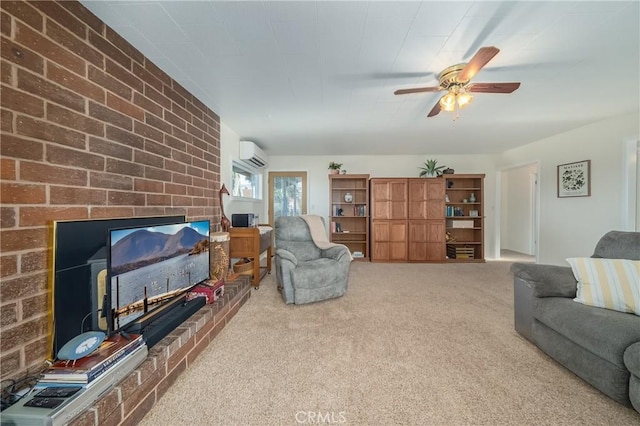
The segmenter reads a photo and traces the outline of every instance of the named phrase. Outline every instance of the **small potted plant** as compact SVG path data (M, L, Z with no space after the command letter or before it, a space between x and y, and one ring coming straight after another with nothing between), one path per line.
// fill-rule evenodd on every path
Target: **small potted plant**
M423 167L420 167L421 171L419 175L421 177L437 177L442 175L443 171L446 167L445 165L437 166L437 159L429 159L425 162Z
M340 170L342 166L342 163L338 163L331 161L328 168L330 170L331 174L339 174Z

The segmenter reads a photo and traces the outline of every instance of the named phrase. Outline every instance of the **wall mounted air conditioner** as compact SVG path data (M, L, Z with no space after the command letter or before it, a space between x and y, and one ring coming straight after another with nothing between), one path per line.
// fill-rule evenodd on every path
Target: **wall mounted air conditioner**
M249 141L239 141L239 156L241 160L255 167L260 168L265 168L268 164L268 158L264 152L253 142Z

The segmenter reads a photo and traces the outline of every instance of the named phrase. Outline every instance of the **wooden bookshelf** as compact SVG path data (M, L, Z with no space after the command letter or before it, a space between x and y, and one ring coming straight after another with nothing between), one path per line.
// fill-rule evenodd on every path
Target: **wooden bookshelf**
M446 244L447 256L447 262L485 262L484 251L484 174L452 174L445 175L446 207L446 231L448 236Z
M348 246L355 260L369 260L369 174L336 174L329 176L330 198L330 241Z

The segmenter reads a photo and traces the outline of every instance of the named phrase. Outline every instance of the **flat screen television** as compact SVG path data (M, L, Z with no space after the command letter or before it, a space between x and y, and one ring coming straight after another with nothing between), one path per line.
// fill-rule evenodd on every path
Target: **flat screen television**
M53 221L53 252L52 303L51 316L53 335L49 356L53 360L64 345L79 334L89 331L108 331L107 317L108 309L106 294L107 280L107 247L109 230L114 228L135 227L177 223L187 221L185 215L117 218L70 220Z
M131 326L134 322L143 323L153 317L163 307L186 295L187 290L209 278L209 220L149 226L123 228L109 230L107 261L108 285L107 293L109 310L108 314L109 332L113 333Z

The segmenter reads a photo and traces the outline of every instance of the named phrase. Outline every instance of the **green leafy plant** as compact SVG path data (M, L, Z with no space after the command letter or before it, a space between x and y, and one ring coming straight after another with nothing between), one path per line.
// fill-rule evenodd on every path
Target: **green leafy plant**
M443 170L448 166L443 165L437 166L437 159L429 159L424 163L424 167L420 167L421 171L419 177L427 176L431 176L433 177L440 176L443 174Z
M334 170L340 170L342 166L342 163L338 163L331 161L328 168Z

